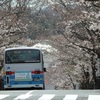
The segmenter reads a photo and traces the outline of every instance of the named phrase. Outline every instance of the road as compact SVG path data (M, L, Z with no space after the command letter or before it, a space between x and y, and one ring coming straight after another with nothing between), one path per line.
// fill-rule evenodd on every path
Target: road
M0 91L0 100L100 100L100 90L20 90L20 91L18 90L14 91L16 90L13 90L9 91Z

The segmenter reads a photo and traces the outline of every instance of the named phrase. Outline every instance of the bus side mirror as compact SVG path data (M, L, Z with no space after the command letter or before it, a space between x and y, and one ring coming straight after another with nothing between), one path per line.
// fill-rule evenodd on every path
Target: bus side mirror
M46 72L46 68L44 68L44 72Z

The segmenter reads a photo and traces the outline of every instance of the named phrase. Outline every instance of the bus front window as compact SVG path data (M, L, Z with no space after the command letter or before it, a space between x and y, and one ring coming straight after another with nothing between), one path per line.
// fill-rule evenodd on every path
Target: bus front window
M11 63L39 63L40 61L40 52L41 51L37 50L29 49L31 50L27 49L29 50L25 49L24 50L22 49L20 50L12 50L6 51L5 56L5 62L6 64Z

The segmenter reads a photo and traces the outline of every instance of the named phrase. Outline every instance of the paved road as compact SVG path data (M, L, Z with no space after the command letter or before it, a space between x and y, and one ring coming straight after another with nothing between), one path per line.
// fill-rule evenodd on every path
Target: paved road
M9 91L0 91L0 100L100 100L100 90L20 90L20 91L18 90L14 91L16 90L13 90Z

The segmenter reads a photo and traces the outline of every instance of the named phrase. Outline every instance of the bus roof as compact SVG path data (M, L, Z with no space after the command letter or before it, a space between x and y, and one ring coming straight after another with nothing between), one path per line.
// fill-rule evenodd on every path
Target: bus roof
M40 50L41 52L41 50L37 48L24 46L19 46L21 47L14 47L5 49L5 51L12 50L25 49L29 49Z

